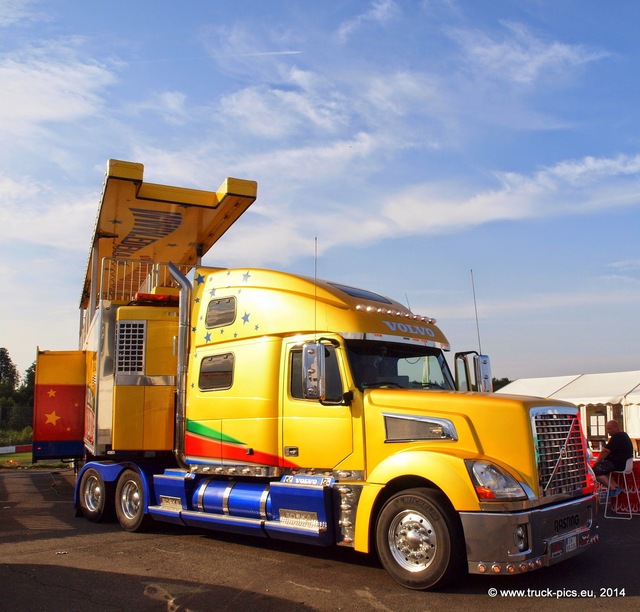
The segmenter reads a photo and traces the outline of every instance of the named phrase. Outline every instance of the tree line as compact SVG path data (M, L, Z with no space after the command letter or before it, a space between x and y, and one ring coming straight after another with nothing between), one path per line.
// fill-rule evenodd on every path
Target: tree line
M0 447L31 443L32 437L33 412L35 381L35 362L29 367L22 378L21 377L6 348L0 348Z

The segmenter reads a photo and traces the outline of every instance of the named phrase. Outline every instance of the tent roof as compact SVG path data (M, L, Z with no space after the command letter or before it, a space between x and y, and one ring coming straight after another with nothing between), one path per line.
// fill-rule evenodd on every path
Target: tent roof
M640 406L640 385L639 385L626 396L626 403L629 404L639 404Z
M618 372L541 378L519 379L498 390L497 393L514 394L526 394L568 401L577 405L598 404L621 404L640 403L640 371L631 371L627 372Z
M568 376L564 376L537 378L519 379L510 383L495 393L500 393L520 395L527 395L541 397L550 397L551 395L576 379L580 375L572 375Z

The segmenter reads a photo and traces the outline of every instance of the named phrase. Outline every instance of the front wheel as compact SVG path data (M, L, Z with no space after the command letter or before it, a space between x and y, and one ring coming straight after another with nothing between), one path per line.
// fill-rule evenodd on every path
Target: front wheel
M376 523L376 545L379 558L383 566L396 581L405 587L418 590L432 589L443 586L458 574L462 567L464 559L461 530L454 514L442 492L424 488L417 488L400 492L389 499L382 508Z
M128 469L123 472L120 477L116 489L116 514L121 527L127 531L134 532L144 531L148 527L150 520L149 516L144 512L146 504L142 478L138 472Z

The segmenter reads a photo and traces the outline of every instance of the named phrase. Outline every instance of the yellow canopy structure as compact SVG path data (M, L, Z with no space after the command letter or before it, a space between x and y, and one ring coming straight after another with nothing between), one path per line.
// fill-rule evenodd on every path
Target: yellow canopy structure
M93 296L97 294L102 263L105 258L141 260L156 263L170 261L179 266L193 266L230 227L256 199L258 185L255 181L227 178L216 192L147 183L143 182L144 165L137 163L109 159L83 287L80 309L89 308Z

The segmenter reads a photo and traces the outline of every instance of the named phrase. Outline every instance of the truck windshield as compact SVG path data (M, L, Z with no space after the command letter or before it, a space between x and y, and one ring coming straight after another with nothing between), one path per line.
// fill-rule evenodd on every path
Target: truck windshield
M361 390L373 387L386 387L454 390L454 384L451 374L443 355L439 349L401 344L362 340L347 340L346 345L350 364L357 387Z

